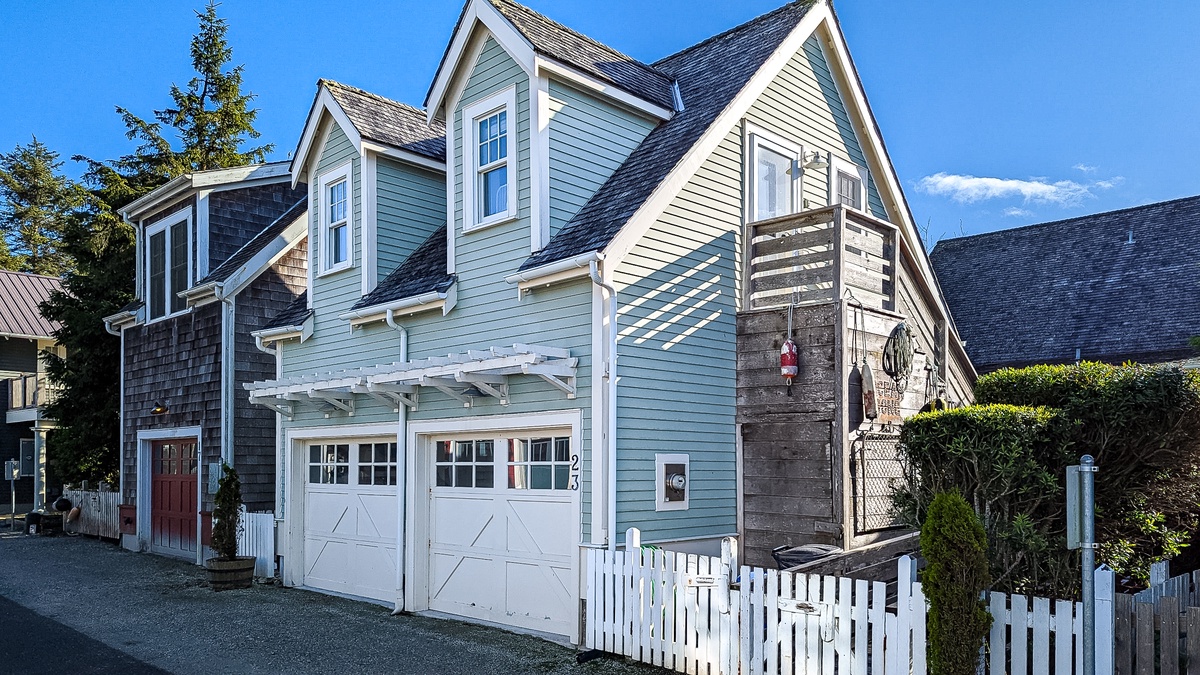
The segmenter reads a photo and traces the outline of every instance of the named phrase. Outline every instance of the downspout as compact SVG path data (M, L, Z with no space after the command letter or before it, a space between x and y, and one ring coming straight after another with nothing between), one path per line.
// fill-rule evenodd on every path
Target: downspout
M408 407L402 401L398 406L397 463L397 493L398 497L397 540L397 597L393 614L399 614L405 610L405 597L404 574L406 565L405 554L407 485L406 481L407 453L407 427ZM408 332L406 328L396 323L394 309L387 309L385 318L387 325L400 333L399 359L402 364L408 362Z
M214 294L222 304L222 314L220 391L221 413L220 431L221 435L221 459L232 467L234 466L232 429L233 409L233 367L236 355L231 352L234 348L234 324L235 316L233 299L224 295L224 287L217 285L214 289Z
M604 423L606 462L607 514L606 521L607 543L609 550L615 550L617 538L616 527L616 503L617 489L616 472L617 468L616 437L617 426L616 413L617 389L616 367L617 363L616 288L604 282L599 272L597 259L589 262L589 276L594 283L608 293L608 307L607 311L608 329L604 369L607 387L607 399L603 407L605 419Z

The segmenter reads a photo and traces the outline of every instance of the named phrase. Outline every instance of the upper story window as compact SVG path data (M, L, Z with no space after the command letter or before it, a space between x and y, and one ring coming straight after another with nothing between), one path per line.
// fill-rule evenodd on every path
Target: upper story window
M320 182L320 227L318 236L320 263L319 268L322 273L332 272L350 267L352 263L352 211L350 177L351 164L347 164L322 176Z
M511 88L463 108L463 124L466 131L464 142L464 231L510 220L517 215L516 200L515 131L512 123L515 118L515 88Z
M866 196L867 170L841 158L833 157L831 168L830 203L843 205L856 210L866 211Z
M188 289L191 283L190 264L190 244L191 222L190 209L186 209L146 228L146 297L151 321L182 312L186 309L186 300L178 294Z
M765 138L760 132L751 132L749 139L749 199L750 221L761 221L786 215L796 212L799 199L799 173L796 169L800 155L799 150L776 139Z

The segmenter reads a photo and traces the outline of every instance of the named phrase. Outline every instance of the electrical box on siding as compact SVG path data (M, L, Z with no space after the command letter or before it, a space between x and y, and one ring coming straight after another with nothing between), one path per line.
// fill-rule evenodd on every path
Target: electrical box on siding
M690 480L689 454L655 454L656 511L687 510L689 505Z
M36 470L35 451L35 443L33 439L21 439L20 444L20 476L27 477L33 476Z

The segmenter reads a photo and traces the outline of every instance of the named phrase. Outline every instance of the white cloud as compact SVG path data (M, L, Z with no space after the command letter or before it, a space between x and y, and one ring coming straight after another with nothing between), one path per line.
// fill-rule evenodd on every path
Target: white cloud
M961 203L972 203L984 200L1019 196L1026 202L1056 204L1065 206L1078 204L1083 198L1093 196L1088 186L1069 180L1050 182L1045 179L1026 180L939 173L921 179L917 187L930 195L947 196Z
M1097 170L1097 166L1088 165L1083 163L1079 163L1071 167L1084 173L1093 173Z
M1123 176L1117 176L1109 179L1097 181L1094 186L1103 189L1110 189L1122 184L1125 180Z
M1033 215L1033 212L1028 210L1022 209L1015 207L1009 207L1003 210L1003 216L1014 217L1029 217Z

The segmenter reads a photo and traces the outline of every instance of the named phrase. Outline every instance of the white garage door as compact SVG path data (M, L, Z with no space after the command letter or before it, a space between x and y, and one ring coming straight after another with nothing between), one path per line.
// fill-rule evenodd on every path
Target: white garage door
M383 601L396 600L396 543L397 521L396 444L385 440L356 440L314 444L307 448L308 470L305 493L304 532L304 586Z
M434 441L430 496L429 609L550 633L570 636L578 615L577 584L573 570L578 534L575 498L578 487L578 458L567 433L443 438Z

